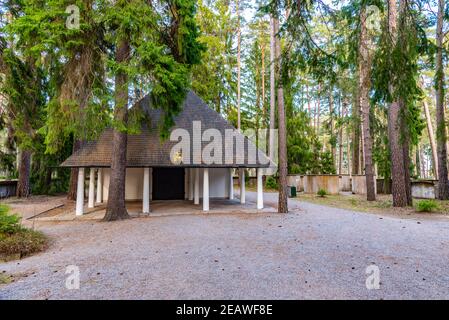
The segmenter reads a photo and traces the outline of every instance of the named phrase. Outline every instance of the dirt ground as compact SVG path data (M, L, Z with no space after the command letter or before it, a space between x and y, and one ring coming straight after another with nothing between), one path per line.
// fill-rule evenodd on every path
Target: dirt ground
M0 203L6 204L11 207L12 213L16 213L22 217L24 226L33 223L27 220L28 219L43 213L49 210L55 209L63 205L74 205L73 201L68 201L66 195L62 195L58 196L33 196L27 199L21 199L13 198L2 200L0 200Z
M324 198L316 195L306 194L300 194L297 199L297 200L339 208L363 212L379 214L387 216L404 218L427 219L445 219L449 218L449 201L436 201L439 207L435 212L429 213L418 213L415 208L393 208L392 195L378 195L376 202L368 202L365 196L361 195L344 194L338 195L328 195ZM415 206L417 202L422 200L414 199Z
M0 286L0 299L449 299L449 220L430 216L426 219L383 215L334 208L303 201L290 200L291 211L288 215L270 214L212 214L138 218L114 223L90 221L76 221L56 223L39 223L34 226L49 236L52 241L47 251L23 260L0 264L0 274L13 279ZM30 215L59 203L63 198L36 198L26 203L11 201L14 208ZM381 285L379 290L371 290L366 285L368 267L379 267ZM80 268L80 289L72 290L66 287L68 266ZM277 203L277 194L266 194L266 203ZM254 201L255 193L248 192L247 198Z

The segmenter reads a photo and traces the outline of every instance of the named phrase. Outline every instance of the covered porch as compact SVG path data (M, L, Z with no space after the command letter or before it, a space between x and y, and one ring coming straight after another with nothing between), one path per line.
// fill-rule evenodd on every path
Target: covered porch
M196 205L192 202L187 200L169 200L163 201L159 200L151 202L151 214L142 214L142 201L127 201L126 203L129 214L133 218L152 217L150 218L188 215L200 215L241 214L276 213L277 211L274 204L268 204L261 210L255 209L255 202L248 199L245 204L241 204L237 192L235 200L223 199L212 199L210 202L210 209L207 213L203 211L201 206ZM85 205L85 210L83 216L77 216L73 214L76 204L72 202L68 202L62 206L59 206L32 217L29 219L37 222L59 222L81 220L94 221L103 219L106 212L106 203L98 204L93 208L89 208Z
M234 211L256 210L260 211L264 210L263 187L263 179L264 169L257 168L257 202L247 204L245 183L241 184L237 196L234 190L234 175L238 174L241 181L245 181L245 168L204 168L128 168L125 191L128 211L132 216L178 213L183 213ZM77 217L81 217L88 214L102 215L101 211L106 209L108 194L110 168L78 168L78 175L77 198L74 210Z

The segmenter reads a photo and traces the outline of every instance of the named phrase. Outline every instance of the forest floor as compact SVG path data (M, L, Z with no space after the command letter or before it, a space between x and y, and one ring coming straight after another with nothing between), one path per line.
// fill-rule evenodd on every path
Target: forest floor
M52 239L50 247L47 251L22 260L0 264L0 272L4 281L0 281L0 299L449 299L449 276L447 262L449 258L449 219L432 218L403 218L329 207L304 201L290 200L291 213L284 215L263 213L257 214L184 215L180 216L139 218L113 223L86 221L36 223L35 227ZM368 267L379 267L380 290L369 290L366 285ZM80 289L70 290L65 286L74 266L80 269ZM277 204L277 194L265 193L266 204ZM248 199L254 200L256 196L253 192L247 192ZM61 198L48 198L56 206ZM28 210L33 211L31 203Z
M372 202L367 201L365 196L361 195L344 194L336 195L328 195L325 197L320 197L316 195L306 194L300 194L296 200L329 206L337 208L352 210L362 212L373 213L398 217L405 218L442 218L444 219L449 218L449 201L435 201L438 205L438 209L431 213L418 213L415 208L411 207L407 208L393 208L392 195L378 195L376 201ZM415 199L414 204L420 201Z

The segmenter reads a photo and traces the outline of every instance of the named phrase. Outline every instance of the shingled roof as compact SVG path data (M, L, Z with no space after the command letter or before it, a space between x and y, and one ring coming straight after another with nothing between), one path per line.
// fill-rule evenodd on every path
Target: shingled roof
M202 161L194 163L194 145L200 142L191 139L190 160L185 163L174 164L170 154L173 147L178 144L178 141L161 141L158 129L158 124L162 115L162 111L151 107L150 99L147 97L140 101L135 107L141 107L149 116L151 124L143 124L140 135L128 135L127 160L127 167L133 168L140 167L209 167L218 168L222 167L231 168L243 167L248 168L269 168L269 158L261 151L257 149L257 161L248 160L248 150L256 150L254 144L247 138L237 133L245 142L245 150L234 150L234 155L232 159L226 158L226 151L221 152L223 161L219 164L206 164ZM183 106L183 110L175 119L175 126L171 129L185 129L193 138L193 121L201 121L201 133L208 129L215 129L219 131L223 138L222 144L225 151L225 136L226 130L236 130L221 115L207 106L204 101L191 91L187 95ZM112 129L106 129L96 141L88 142L78 151L61 164L62 167L111 167L112 140L113 133ZM211 142L201 142L203 148Z

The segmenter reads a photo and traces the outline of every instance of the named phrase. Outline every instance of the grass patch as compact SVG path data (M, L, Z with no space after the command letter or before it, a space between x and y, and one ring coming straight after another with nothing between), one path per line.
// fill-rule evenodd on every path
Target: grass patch
M322 198L325 198L327 195L328 194L326 190L324 189L320 189L317 193L318 196Z
M431 213L436 214L449 215L449 201L429 200L419 200L414 203L414 207L400 208L393 208L392 195L378 195L376 201L372 202L367 201L365 196L359 195L328 195L324 198L318 197L314 194L300 194L300 200L327 206L357 211L361 212L382 213L397 215L410 215L424 213Z
M0 205L0 260L8 261L12 259L25 257L44 250L47 248L48 243L48 239L43 233L23 227L21 224L21 218L16 215L9 214L10 208L4 205Z
M416 203L416 211L422 213L430 213L439 210L439 206L437 202L432 200L423 200Z
M0 274L0 285L5 285L11 283L13 281L13 277L9 275L1 273Z

